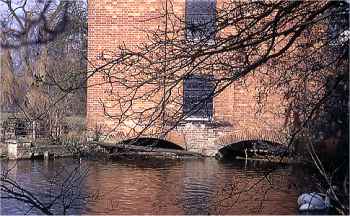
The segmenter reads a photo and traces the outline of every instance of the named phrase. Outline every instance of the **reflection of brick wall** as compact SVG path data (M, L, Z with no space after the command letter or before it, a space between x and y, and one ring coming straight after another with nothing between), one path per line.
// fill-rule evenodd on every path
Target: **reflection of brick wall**
M258 107L256 96L256 83L253 76L246 79L247 87L243 87L238 83L234 83L214 99L214 123L223 124L225 125L214 128L206 124L190 124L177 127L178 136L172 135L178 139L186 140L187 145L191 145L193 149L202 149L202 151L211 151L209 145L214 145L215 141L220 138L231 133L245 133L247 130L254 131L258 134L276 133L283 129L284 119L275 115L277 111L283 111L278 95L271 97L267 103L267 107L268 111L261 114L257 113ZM157 19L150 19L157 17L162 9L162 0L129 0L121 1L99 0L90 0L88 8L89 12L88 21L88 59L96 65L104 63L99 58L102 52L106 53L104 57L108 59L108 54L117 49L118 45L123 44L132 47L145 41L145 33L141 30L150 30L154 29L162 23ZM102 128L111 129L115 126L113 121L103 115L103 111L100 100L106 104L112 106L113 102L113 97L107 94L112 88L108 85L97 85L104 80L102 74L96 74L87 82L89 87L87 91L87 122L89 130L101 124ZM185 10L185 0L172 0L175 12L181 16ZM124 92L122 86L114 86L114 91ZM109 108L110 113L119 112L114 106ZM145 101L140 107L147 107L149 102ZM218 0L217 4L218 8L224 0ZM123 131L123 128L117 128L118 132ZM178 90L181 94L181 85ZM184 145L182 142L177 144ZM133 125L129 121L128 124Z

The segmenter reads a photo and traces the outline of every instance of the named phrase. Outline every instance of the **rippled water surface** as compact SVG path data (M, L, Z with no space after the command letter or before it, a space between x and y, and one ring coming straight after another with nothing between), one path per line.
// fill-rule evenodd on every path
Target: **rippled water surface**
M302 168L295 166L276 167L276 165L263 163L238 161L234 162L221 162L214 159L194 160L165 160L157 159L105 161L81 161L70 159L58 159L51 161L35 161L25 160L14 162L1 162L2 169L11 168L11 177L37 196L47 202L62 192L66 195L52 206L52 211L62 215L62 203L70 204L70 209L65 213L78 214L296 214L296 200L300 192L299 189L307 187L305 182L310 182L309 177L304 175ZM1 214L41 214L35 209L30 210L28 206L18 201L1 199ZM83 195L90 196L89 200L77 199ZM75 189L69 190L71 185Z

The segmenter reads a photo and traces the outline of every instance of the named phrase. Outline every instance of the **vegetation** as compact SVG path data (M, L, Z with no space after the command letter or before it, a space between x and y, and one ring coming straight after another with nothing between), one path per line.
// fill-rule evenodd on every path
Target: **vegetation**
M69 2L61 1L56 4L52 2L43 3L18 5L11 1L3 1L2 5L7 7L7 18L2 21L2 40L3 48L1 66L2 75L1 84L1 103L2 111L9 111L13 113L22 113L28 122L37 122L42 128L46 128L45 133L53 138L57 138L61 134L64 118L68 116L85 115L86 85L86 36L87 32L86 13L86 4L80 1ZM47 30L48 26L57 30L57 25L64 25L65 29L57 33ZM22 12L29 18L25 19L19 18ZM18 27L17 32L12 31L12 26ZM36 18L41 18L45 16L42 22L39 20L35 22ZM29 42L35 37L40 41ZM16 11L10 9L17 6ZM20 26L27 26L22 30ZM42 6L42 10L36 11ZM8 49L8 47L14 47L13 49ZM21 34L20 38L16 37Z
M183 102L177 95L179 84L188 77L208 72L213 74L214 87L208 96L216 96L235 82L244 80L251 75L259 77L260 88L257 97L262 106L262 111L271 92L278 92L284 95L284 99L287 106L286 116L291 129L289 141L290 147L303 143L312 162L321 174L324 187L328 189L334 184L340 185L342 198L332 191L341 212L347 215L349 211L348 202L348 158L348 94L349 6L347 2L339 1L228 1L223 8L216 11L215 27L207 31L209 22L197 23L191 27L196 36L190 40L182 35L187 35L188 27L185 20L175 14L171 1L165 1L165 9L159 18L166 24L153 32L148 32L150 40L135 50L121 45L112 59L104 59L101 53L103 64L92 68L88 75L102 74L105 79L101 85L122 85L126 88L125 95L110 91L121 110L119 114L110 113L103 102L105 115L114 120L119 127L131 120L146 127L140 134L150 127L158 126L158 133L166 134L173 127L163 127L169 123L174 126L191 112L183 113ZM85 93L87 76L86 45L87 24L86 19L86 5L80 1L38 2L33 6L25 5L16 5L10 0L1 0L8 10L2 25L1 45L3 49L1 65L1 104L3 109L24 113L29 122L41 121L45 125L51 137L59 137L63 120L68 116L85 115ZM319 158L318 153L333 143L340 143L336 163L326 163ZM153 105L144 110L134 109L137 102L156 96L161 95L159 100L152 101ZM80 141L79 134L71 134L66 137L68 143ZM39 209L48 214L49 206L40 205ZM3 184L0 190L16 194ZM0 181L15 184L3 175ZM30 197L29 201L23 201L30 204L34 198ZM148 91L143 90L151 85Z

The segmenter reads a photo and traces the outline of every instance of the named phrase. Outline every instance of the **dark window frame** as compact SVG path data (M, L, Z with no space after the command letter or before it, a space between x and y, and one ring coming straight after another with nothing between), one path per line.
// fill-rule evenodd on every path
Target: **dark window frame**
M186 40L191 41L189 42L204 40L211 42L215 40L216 32L216 10L217 0L185 0L185 18L186 30L185 34ZM201 12L199 11L204 9L197 9L197 12L190 12L190 10L193 10L194 6L190 4L202 4L208 4L207 13ZM194 33L196 31L199 33Z
M190 75L185 78L183 82L183 111L186 117L186 120L204 120L209 121L213 119L214 113L214 97L213 93L214 93L215 86L213 82L213 75Z

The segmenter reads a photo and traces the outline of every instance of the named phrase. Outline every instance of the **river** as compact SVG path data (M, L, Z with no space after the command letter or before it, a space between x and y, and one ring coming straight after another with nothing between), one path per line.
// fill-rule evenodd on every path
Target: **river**
M222 162L211 158L196 160L189 159L181 160L148 159L103 161L79 160L67 158L51 160L37 160L1 161L2 170L11 169L10 176L21 185L45 202L49 202L61 194L56 203L51 209L52 213L62 214L62 203L69 207L66 213L74 214L195 214L297 214L296 200L300 192L307 189L312 181L312 176L305 175L302 167L295 165L278 166L264 162L240 161ZM31 209L19 201L1 199L1 214L42 214L37 209ZM89 199L78 199L85 195Z

